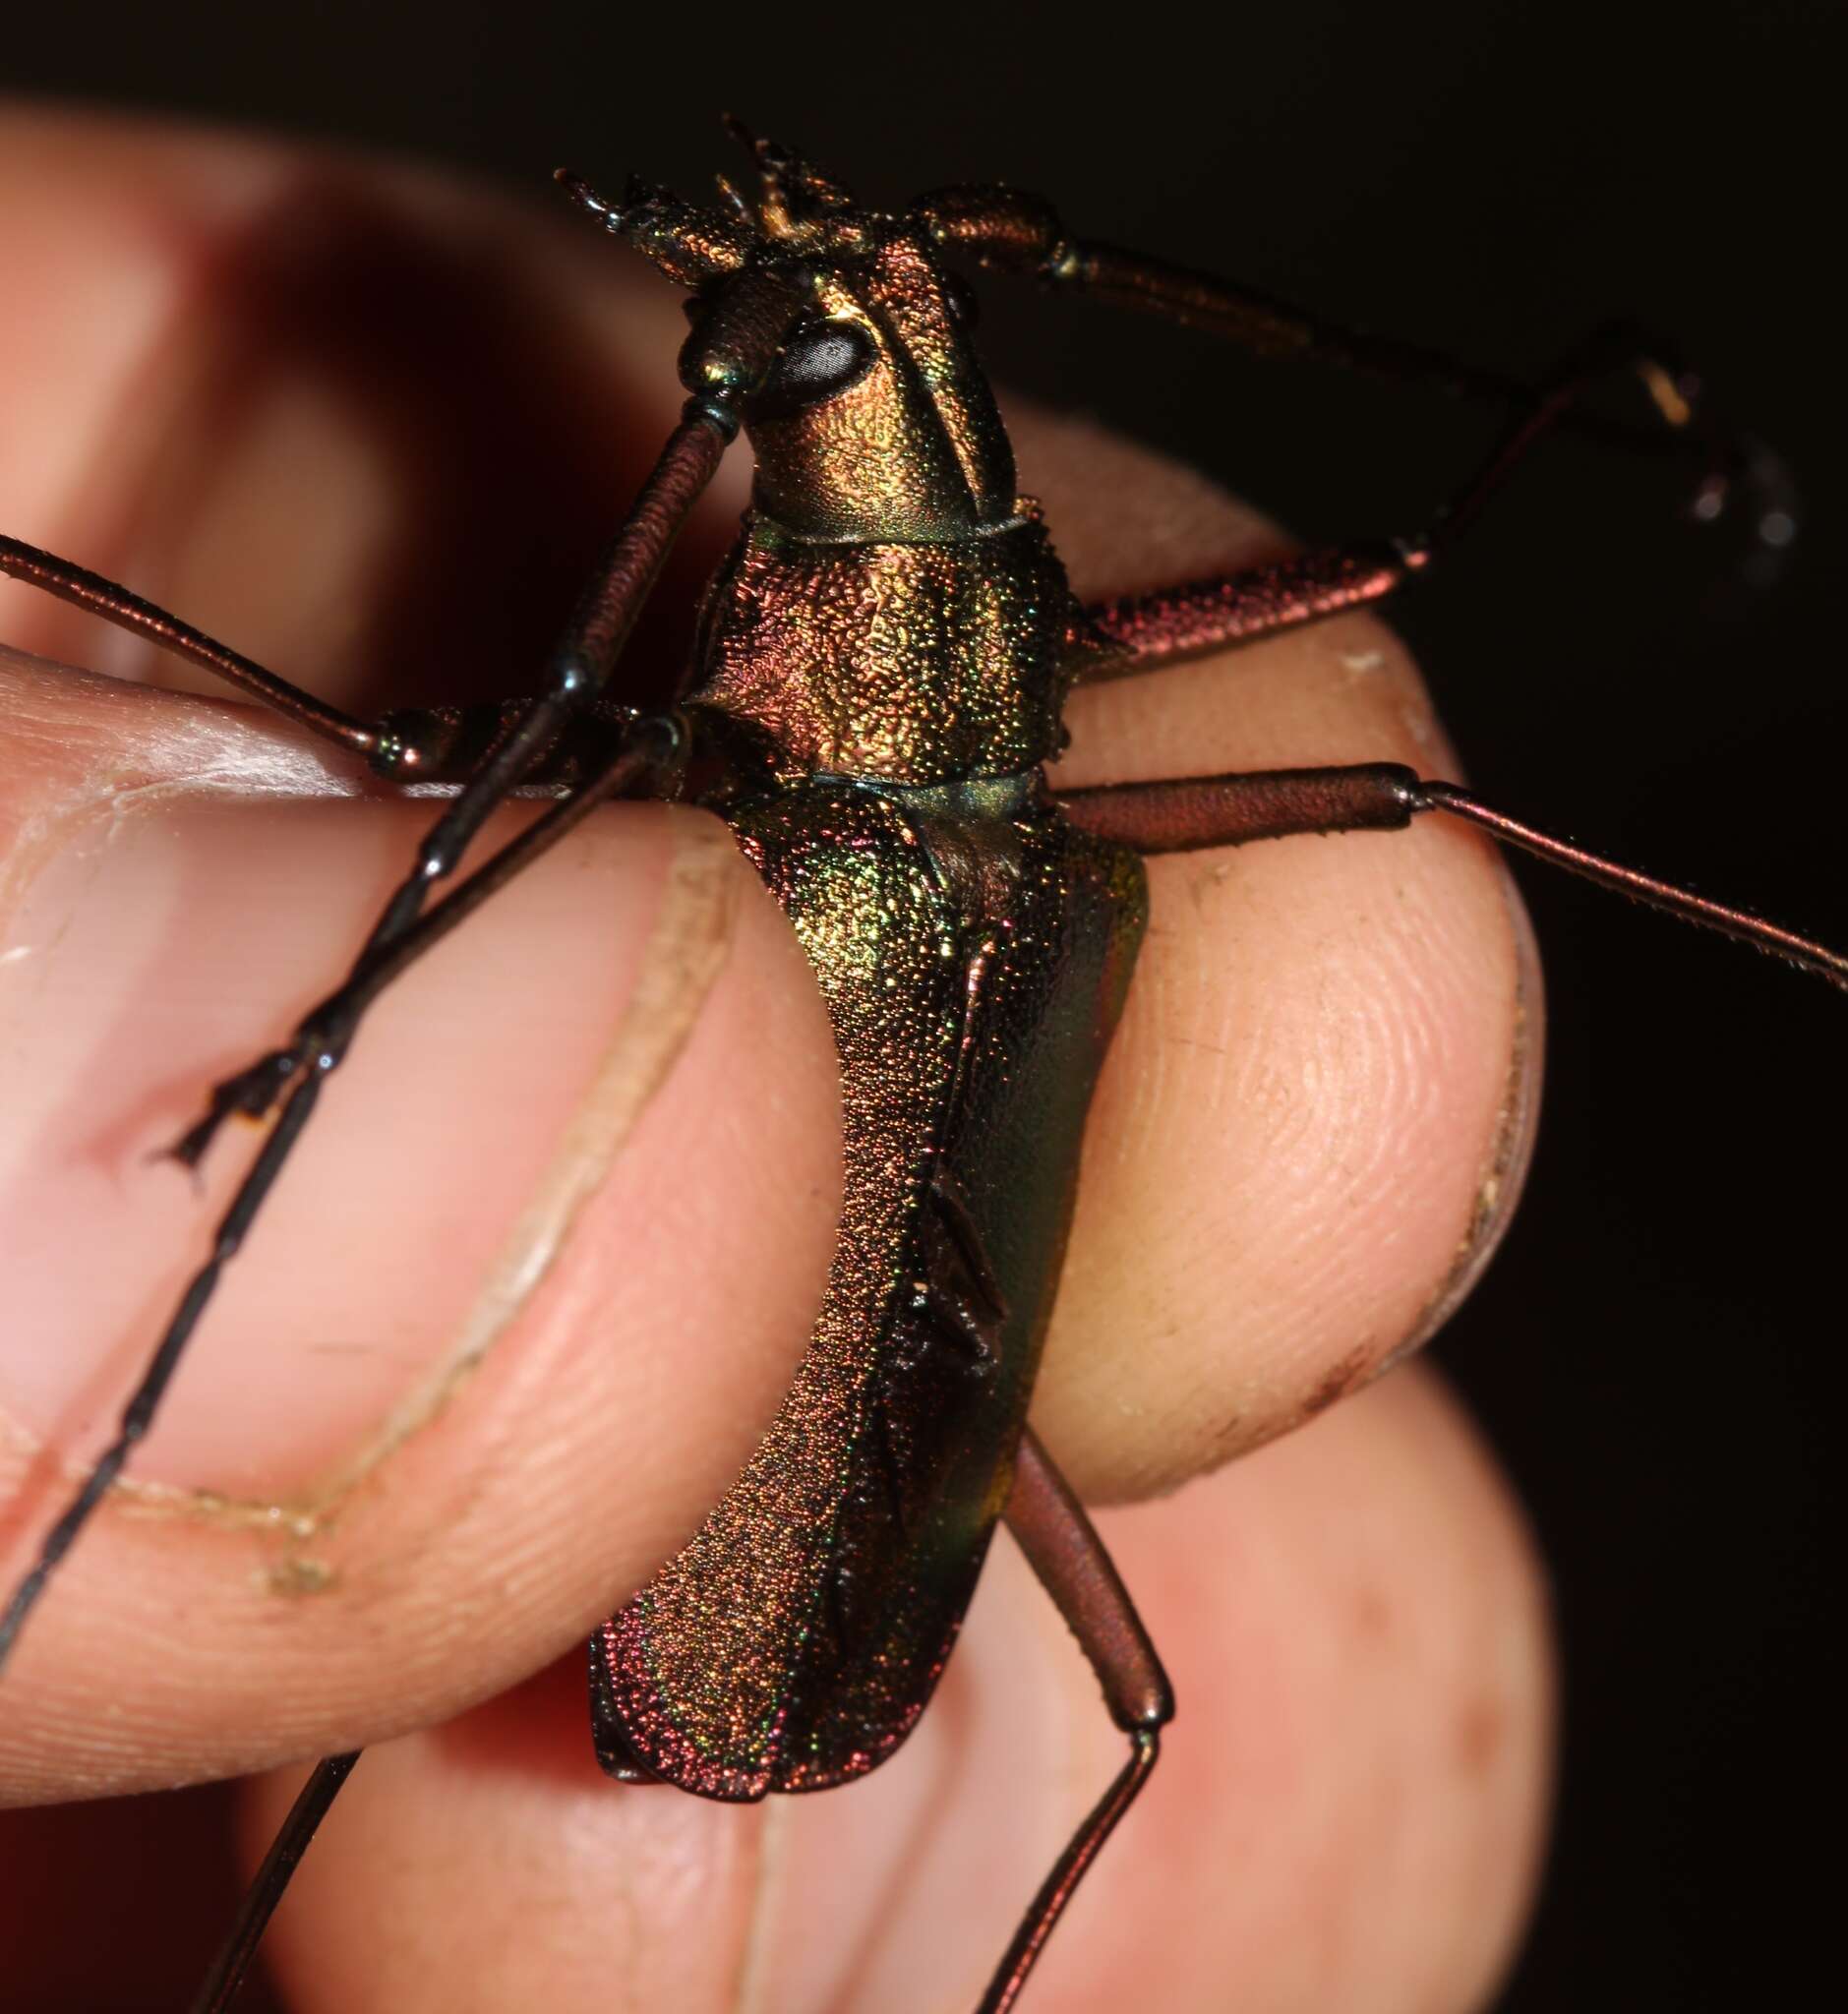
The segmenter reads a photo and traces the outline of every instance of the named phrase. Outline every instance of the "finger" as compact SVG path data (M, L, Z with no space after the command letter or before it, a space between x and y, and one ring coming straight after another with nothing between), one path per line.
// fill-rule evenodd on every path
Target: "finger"
M822 1012L780 917L713 820L659 807L613 811L507 891L383 999L213 1308L132 1474L71 1556L17 1653L0 1741L15 1795L170 1780L411 1726L505 1685L586 1630L690 1532L772 1415L823 1279L839 1189L832 1072ZM9 725L33 750L3 799L20 890L0 977L8 1044L0 1195L6 1267L7 1562L10 1581L101 1440L250 1155L241 1128L218 1143L199 1183L153 1156L198 1114L204 1088L290 1025L348 959L429 817L420 805L219 795L196 761L209 742L242 781L260 773L267 738L228 708L158 694L126 711L187 723L121 748L121 693L36 679L16 690Z
M1033 1992L1061 2009L1339 2006L1368 2014L1479 2006L1520 1922L1535 1863L1544 1797L1549 1697L1541 1601L1524 1534L1472 1434L1430 1379L1394 1380L1308 1434L1170 1501L1107 1516L1103 1526L1172 1667L1182 1707L1150 1790L1112 1840L1050 1948ZM619 1986L638 2004L716 2009L972 2005L1046 1864L1122 1757L1089 1673L1010 1548L995 1562L940 1698L902 1753L865 1784L746 1811L603 1782L581 1745L581 1675L573 1666L453 1725L406 1739L363 1759L275 1922L269 1952L292 2008L601 2006ZM293 1782L272 1785L250 1819L249 1844L268 1837Z
M1150 860L1151 923L1088 1130L1079 1205L1034 1418L1085 1495L1126 1497L1165 1488L1299 1424L1417 1345L1466 1291L1504 1229L1524 1173L1538 1088L1542 996L1524 911L1491 846L1433 819L1404 832L1313 838ZM1073 744L1055 779L1066 785L1384 759L1450 776L1458 767L1406 649L1377 618L1352 615L1215 659L1078 691L1069 710ZM1025 414L1016 428L1024 483L1043 493L1080 593L1093 598L1225 571L1280 552L1278 533L1201 479L1101 433Z
M434 962L364 1035L346 1081L212 1319L128 1488L75 1554L8 1676L9 1796L174 1779L415 1723L529 1671L627 1593L692 1527L773 1409L824 1272L839 1170L826 1028L786 930L716 828L633 812L561 854L448 970ZM9 364L41 392L5 470L9 527L121 571L265 654L326 656L328 627L349 646L328 684L396 699L439 650L516 685L569 588L517 650L453 584L481 517L514 580L595 548L674 403L670 374L637 370L632 400L608 359L674 306L660 289L612 289L609 248L421 176L379 175L276 149L81 120L17 116L0 127L16 300ZM145 1158L190 1120L210 1081L270 1039L338 973L429 813L334 800L355 779L258 715L30 676L9 685L6 1141L8 1513L0 1532L10 1586L132 1381L237 1168L238 1142L213 1160L205 1194ZM121 670L142 647L23 590L6 607L31 643L56 645L61 622ZM635 1174L595 1197L555 1258L561 1158L588 1165L633 1145ZM568 530L530 506L542 465L566 518L578 495L556 468L607 451L609 496ZM432 378L431 331L438 323L508 381L491 400ZM687 1339L711 1327L698 1400L678 1406ZM342 322L272 339L320 287ZM670 1040L621 1030L665 989ZM310 560L262 544L280 509ZM649 1116L650 1072L679 1084ZM440 573L449 628L430 616Z

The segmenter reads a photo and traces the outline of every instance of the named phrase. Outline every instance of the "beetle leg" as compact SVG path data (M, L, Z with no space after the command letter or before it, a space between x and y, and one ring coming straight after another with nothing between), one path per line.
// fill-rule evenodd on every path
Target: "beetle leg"
M1717 930L1848 989L1848 956L1729 905L1703 897L1517 820L1451 783L1422 779L1401 764L1380 763L1308 769L1235 773L1213 777L1097 787L1063 794L1057 800L1066 815L1085 830L1151 855L1224 847L1298 834L1402 829L1419 813L1441 811L1473 824L1504 843L1681 919Z
M326 1080L344 1057L366 1009L400 973L605 800L661 765L663 757L646 746L623 746L602 770L509 842L423 918L387 935L377 928L344 983L306 1017L291 1043L216 1087L209 1112L171 1151L189 1166L201 1157L223 1120L236 1111L260 1118L281 1103L275 1122L215 1228L209 1257L189 1281L145 1373L123 1409L115 1436L41 1545L38 1557L0 1614L0 1665L4 1662L53 1572L149 1430L192 1333L309 1120Z
M1159 1729L1174 1716L1173 1695L1156 1650L1095 1527L1030 1427L1023 1433L1006 1519L1029 1564L1070 1627L1101 1684L1111 1719L1130 1737L1131 1756L1067 1845L1027 1911L978 2009L978 2014L1003 2014L1012 2007L1047 1938L1083 1876L1150 1775L1159 1756Z
M466 782L520 723L526 702L516 699L401 710L368 721L343 712L118 583L23 541L0 534L0 572L97 616L216 676L278 714L319 737L365 758L378 773L400 782ZM543 755L533 774L546 782L574 781L577 749L565 740Z
M1057 800L1065 815L1087 832L1150 855L1226 847L1298 834L1406 828L1420 807L1413 799L1419 783L1414 772L1399 763L1235 773L1189 779L1098 786L1060 794Z
M1106 652L1081 658L1077 674L1082 682L1097 683L1258 640L1387 599L1402 586L1425 557L1419 545L1380 543L1324 549L1231 573L1090 605L1085 620L1105 640Z
M352 1750L319 1760L290 1809L243 1898L235 1922L192 2006L192 2014L221 2014L235 2001L269 1921L320 1824L363 1751Z
M1796 531L1794 496L1779 464L1760 445L1723 433L1699 411L1694 377L1661 361L1662 345L1645 345L1635 331L1615 326L1597 336L1522 402L1482 464L1417 535L1325 549L1233 573L1092 605L1085 616L1111 648L1088 675L1103 680L1247 643L1384 599L1429 570L1500 491L1535 446L1580 415L1584 397L1613 373L1629 370L1640 377L1666 426L1696 435L1708 452L1708 468L1691 505L1697 518L1717 518L1734 484L1754 491L1759 538L1769 549L1788 543Z

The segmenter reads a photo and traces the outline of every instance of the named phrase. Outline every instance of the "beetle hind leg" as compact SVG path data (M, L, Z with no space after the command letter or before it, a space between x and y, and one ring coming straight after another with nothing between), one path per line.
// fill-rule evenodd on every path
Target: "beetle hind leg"
M1448 782L1420 779L1413 770L1392 762L1252 772L1090 788L1061 795L1058 801L1066 816L1086 831L1150 855L1204 850L1300 834L1404 829L1419 814L1440 812L1475 826L1497 841L1670 916L1741 941L1848 990L1848 953L1530 826Z
M191 2014L222 2014L236 1998L270 1919L318 1828L359 1757L358 1749L324 1758L318 1763L291 1807L241 1902L235 1923L192 2007Z
M1046 1941L1084 1875L1148 1780L1160 1755L1160 1728L1174 1716L1173 1695L1160 1659L1109 1556L1082 1507L1030 1428L1023 1434L1006 1519L1024 1555L1071 1629L1100 1681L1110 1716L1129 1738L1130 1756L1056 1861L1019 1925L976 2014L1004 2014L1014 2006Z

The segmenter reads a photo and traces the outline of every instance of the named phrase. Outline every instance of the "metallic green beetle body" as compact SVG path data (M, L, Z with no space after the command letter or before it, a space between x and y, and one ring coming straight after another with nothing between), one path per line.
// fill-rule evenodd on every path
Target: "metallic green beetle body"
M823 1787L871 1768L916 1723L946 1658L1012 1482L1014 1456L1064 1249L1085 1108L1122 1001L1142 924L1142 867L1133 855L1079 833L1054 809L1005 786L1012 810L957 813L954 786L903 793L809 781L737 807L732 829L793 919L828 1005L841 1064L846 1196L839 1243L809 1352L767 1439L694 1540L602 1634L600 1751L698 1792L733 1797ZM625 1755L608 1739L613 1716L627 1735Z
M1015 1455L1064 1250L1084 1118L1144 926L1145 881L1137 855L1073 827L1046 796L1040 764L1060 746L1063 698L1081 664L1100 650L1031 502L1014 496L1012 453L946 276L921 224L813 204L810 176L800 243L818 309L808 341L825 396L790 412L772 380L768 421L746 420L758 456L755 511L707 599L687 717L696 745L727 747L741 779L716 804L796 927L828 1006L841 1068L846 1190L839 1242L809 1352L767 1439L691 1542L591 1645L598 1751L610 1771L735 1800L824 1787L872 1768L917 1722L948 1654L1013 1480Z

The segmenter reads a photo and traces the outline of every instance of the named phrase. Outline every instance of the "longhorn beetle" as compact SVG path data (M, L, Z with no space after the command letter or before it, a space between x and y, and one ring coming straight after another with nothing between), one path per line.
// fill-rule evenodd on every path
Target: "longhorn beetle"
M792 920L823 993L840 1060L847 1185L838 1244L808 1354L768 1436L698 1533L589 1643L595 1752L609 1775L735 1802L834 1786L871 1770L910 1733L943 1670L996 1522L1003 1514L1093 1664L1129 1754L1029 1906L980 2006L1011 2007L1070 1895L1155 1765L1172 1698L1126 1590L1025 1415L1072 1208L1078 1138L1145 922L1141 857L1310 833L1396 829L1440 812L1597 882L1848 984L1848 960L1820 945L1539 832L1455 786L1386 761L1056 791L1046 778L1073 682L1139 672L1382 602L1435 565L1543 438L1566 426L1622 443L1655 436L1584 402L1612 375L1634 375L1663 435L1693 444L1708 515L1763 473L1757 453L1707 421L1690 374L1627 330L1597 338L1535 390L1404 345L1349 334L1210 276L1073 237L1043 201L1003 187L950 187L884 214L777 144L746 137L757 185L707 209L637 182L615 204L566 174L567 195L689 294L684 413L529 698L358 719L323 703L125 588L14 539L0 540L0 568L199 664L398 783L454 787L352 969L280 1046L225 1079L172 1155L195 1167L233 1115L266 1122L264 1142L101 1459L50 1528L0 1620L2 1662L149 1423L212 1293L377 997L428 949L610 798L664 797L716 810ZM1101 605L1076 600L1034 501L1017 495L1008 439L972 349L959 260L1206 327L1263 351L1308 356L1490 397L1510 413L1494 451L1420 535L1324 551ZM644 714L614 699L610 677L673 539L741 429L756 455L752 510L705 599L692 665L672 708ZM356 1757L324 1760L279 1834L198 2005L228 2006L292 1868ZM487 816L521 787L553 790L553 806L445 893Z

